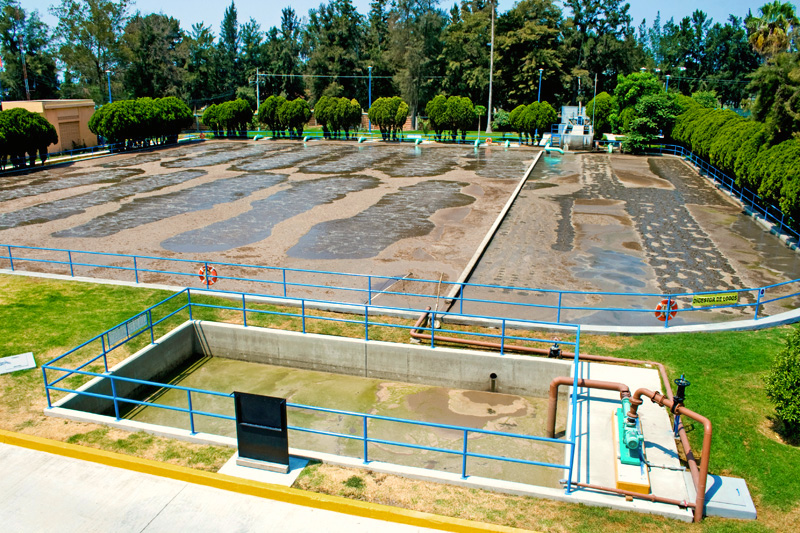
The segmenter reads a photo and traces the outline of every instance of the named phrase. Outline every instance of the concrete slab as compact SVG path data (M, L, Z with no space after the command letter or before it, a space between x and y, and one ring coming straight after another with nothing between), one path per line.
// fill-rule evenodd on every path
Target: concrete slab
M757 513L748 488L744 479L712 475L708 475L707 480L705 515L745 520L753 520L757 519ZM690 494L693 498L696 491L691 481L690 474L686 473L686 481Z
M263 531L351 533L380 531L390 533L430 532L434 530L291 504L103 465L0 443L0 522L4 531L51 531L83 533L87 531L146 532L190 531L194 533L209 532Z
M289 471L285 474L261 469L238 465L239 455L237 451L223 466L218 473L249 480L256 481L289 487L293 484L302 471L308 463L308 459L290 456L289 461Z
M621 406L618 392L592 389L581 389L576 417L577 431L580 436L574 481L612 488L616 486L616 480L613 457L617 456L612 430L612 412ZM688 493L683 477L683 470L671 429L671 423L667 410L646 400L639 408L641 426L645 441L645 452L652 494L688 502L695 501ZM663 389L657 369L622 366L585 362L580 364L582 378L625 383L632 391L641 387L657 390ZM691 510L670 505L639 500L626 502L624 496L601 493L581 489L572 493L575 499L584 503L662 515L685 521L691 521L693 514Z

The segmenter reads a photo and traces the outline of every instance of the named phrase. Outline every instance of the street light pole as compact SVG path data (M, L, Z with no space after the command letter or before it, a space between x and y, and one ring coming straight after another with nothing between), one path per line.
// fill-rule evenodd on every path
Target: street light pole
M256 82L257 102L257 112L260 107L260 84L259 71L259 67L257 67L256 78Z
M489 90L489 95L487 113L487 122L486 133L488 134L492 133L491 125L492 113L492 99L493 77L494 40L494 31L495 11L496 7L495 4L496 0L491 0L491 6L492 10L491 15L491 30L490 53L490 67Z
M670 74L667 74L666 77L665 93L668 93L668 89L670 77Z
M106 70L108 86L108 91L109 103L112 103L112 95L111 90L110 75L111 71L110 70Z
M373 67L370 65L368 68L369 79L368 92L368 111L371 106L372 104L371 88L372 86L372 71ZM371 120L368 114L368 130L371 135Z
M539 68L539 76L538 91L537 102L540 102L541 92L541 83L543 71L543 68Z

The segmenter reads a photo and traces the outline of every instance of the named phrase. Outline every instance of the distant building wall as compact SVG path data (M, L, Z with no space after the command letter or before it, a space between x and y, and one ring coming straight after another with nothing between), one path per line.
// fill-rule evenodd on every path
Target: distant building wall
M43 115L56 129L59 139L57 144L53 144L48 147L48 152L53 153L83 147L89 147L98 145L97 136L89 130L88 122L95 109L94 101L90 99L75 99L71 100L45 100L23 101L8 101L2 102L2 109L7 110L15 108L21 108Z

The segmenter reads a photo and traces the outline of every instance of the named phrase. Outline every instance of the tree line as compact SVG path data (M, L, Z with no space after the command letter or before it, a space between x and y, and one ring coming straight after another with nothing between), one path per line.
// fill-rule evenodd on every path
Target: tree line
M0 0L0 53L6 66L0 77L7 99L25 99L22 56L26 59L31 98L89 97L99 104L107 102L107 70L114 99L178 96L195 108L240 98L256 103L256 83L264 95L281 95L290 100L303 96L313 106L324 96L367 102L370 66L373 98L401 96L414 119L438 93L466 96L473 102L488 103L489 46L493 0L459 0L448 10L440 9L436 0L372 0L368 14L359 13L351 0L327 0L303 16L289 7L282 10L280 26L263 29L257 20L239 21L235 1L225 9L217 32L204 22L184 29L177 20L164 14L132 12L132 0L58 0L49 10L59 21L53 29L42 22L38 12L24 9L19 0ZM669 73L673 89L687 94L714 89L723 105L738 106L752 94L747 77L762 64L766 55L782 49L767 29L775 17L744 14L714 23L701 9L679 20L655 20L636 27L624 0L520 0L506 10L496 10L493 107L509 110L531 102L541 80L541 93L557 107L578 100L585 103L591 98L596 74L598 92L613 92L619 77L646 68L657 72L661 84ZM791 48L798 40L789 38Z

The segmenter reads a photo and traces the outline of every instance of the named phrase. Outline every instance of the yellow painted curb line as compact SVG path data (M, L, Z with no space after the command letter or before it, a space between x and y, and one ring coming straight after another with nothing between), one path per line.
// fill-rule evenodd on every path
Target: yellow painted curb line
M524 531L517 528L488 524L383 505L316 493L275 485L242 479L227 475L196 470L188 468L43 438L0 430L0 442L39 451L157 476L273 500L346 514L416 526L460 533L479 533L488 532L511 533Z

